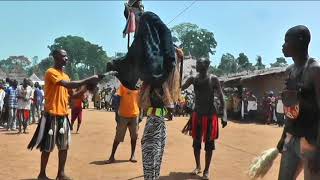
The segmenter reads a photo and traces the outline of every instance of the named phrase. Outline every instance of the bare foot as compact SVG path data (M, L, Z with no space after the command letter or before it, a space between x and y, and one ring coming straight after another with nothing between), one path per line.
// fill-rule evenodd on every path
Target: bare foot
M115 163L115 159L113 158L109 158L109 160L107 160L106 159L105 164L110 164Z
M209 172L208 171L204 171L202 179L205 180L209 180Z
M197 175L201 173L201 171L202 173L201 168L197 168L195 169L190 173L193 175Z
M137 163L137 161L134 156L130 158L129 161L133 163Z
M39 175L37 179L38 180L54 180L49 178L46 176L46 175Z
M59 176L55 179L58 180L71 180L73 179L65 175L61 176Z

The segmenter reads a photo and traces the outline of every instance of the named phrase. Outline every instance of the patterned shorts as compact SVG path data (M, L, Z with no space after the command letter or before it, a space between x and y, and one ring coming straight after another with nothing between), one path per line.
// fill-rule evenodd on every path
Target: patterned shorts
M56 116L46 113L44 117L42 118L40 123L45 123L41 126L44 126L43 136L40 147L40 151L51 152L54 150L54 146L57 145L58 149L61 150L67 150L71 141L71 137L70 126L69 121L67 116Z

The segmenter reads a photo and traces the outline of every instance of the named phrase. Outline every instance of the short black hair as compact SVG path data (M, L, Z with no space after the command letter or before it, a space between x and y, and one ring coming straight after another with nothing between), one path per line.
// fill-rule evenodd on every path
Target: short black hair
M5 80L6 82L10 84L11 80L8 76Z
M15 80L10 81L12 82L12 86L17 86L18 85L18 81L14 79Z
M210 61L209 58L203 57L201 58L200 58L196 61L200 61L205 63L209 66L210 65Z
M309 30L306 26L302 25L298 25L289 29L286 34L287 35L292 38L293 38L299 42L302 46L303 47L307 48L309 44L311 39L311 34Z
M54 49L51 53L51 54L53 57L54 59L56 57L60 54L62 49Z

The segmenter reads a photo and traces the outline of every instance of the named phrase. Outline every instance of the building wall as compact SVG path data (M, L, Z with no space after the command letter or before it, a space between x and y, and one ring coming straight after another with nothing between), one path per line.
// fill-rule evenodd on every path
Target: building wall
M284 89L285 85L285 81L286 77L285 73L280 73L278 74L274 74L262 76L258 76L254 78L245 80L244 79L241 83L243 87L243 88L247 88L247 89L252 91L255 96L259 99L261 99L266 91L273 91L275 95L278 95L280 91L281 91Z

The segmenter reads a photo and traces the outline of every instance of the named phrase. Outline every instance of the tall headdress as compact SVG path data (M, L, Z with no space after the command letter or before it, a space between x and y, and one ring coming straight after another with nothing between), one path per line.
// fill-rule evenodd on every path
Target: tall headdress
M127 21L125 27L123 31L123 37L125 37L128 33L128 47L129 49L130 39L130 33L135 33L136 31L136 22L140 17L144 11L144 7L142 4L141 0L128 0L128 2L123 5L125 5L124 16L126 17Z

